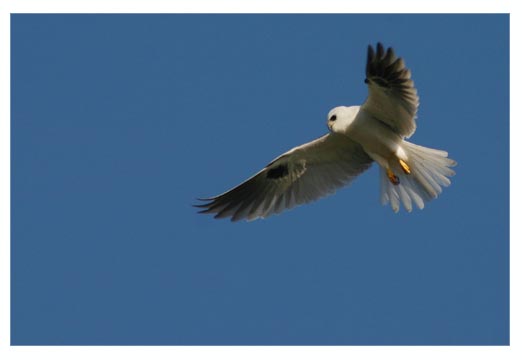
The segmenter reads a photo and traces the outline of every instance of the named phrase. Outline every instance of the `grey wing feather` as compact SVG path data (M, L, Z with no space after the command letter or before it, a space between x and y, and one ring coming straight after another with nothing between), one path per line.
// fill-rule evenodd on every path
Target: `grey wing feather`
M417 91L411 78L411 72L406 67L402 58L397 58L392 48L389 48L385 51L381 43L378 43L375 52L371 45L368 48L368 52L366 68L366 78L365 82L368 84L369 94L365 103L363 104L362 109L368 112L381 121L387 124L399 134L404 137L409 137L415 132L416 126L415 119L419 103Z
M196 206L204 209L199 213L214 213L216 218L223 218L230 217L232 221L244 219L251 220L258 218L264 218L299 205L313 201L332 193L337 189L348 184L358 175L370 167L372 160L364 151L361 146L342 135L332 133L295 148L278 157L259 172L236 187L218 196L201 200L207 202Z

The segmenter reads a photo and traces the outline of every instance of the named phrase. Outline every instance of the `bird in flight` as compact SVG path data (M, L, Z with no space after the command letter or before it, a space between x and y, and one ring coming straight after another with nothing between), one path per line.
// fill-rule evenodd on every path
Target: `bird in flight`
M194 205L203 209L199 212L214 214L216 219L230 217L232 221L265 218L296 206L310 202L333 193L338 189L351 183L353 179L369 168L374 161L378 164L380 171L381 204L390 204L394 212L398 212L401 203L409 213L415 205L422 210L426 202L435 198L442 192L442 186L450 186L449 177L456 173L451 169L457 163L448 157L448 152L416 145L405 140L416 131L416 116L419 100L411 75L402 58L397 57L392 48L385 49L379 42L375 48L368 46L365 83L368 87L368 96L364 104L357 106L341 106L333 108L327 115L329 133L310 142L294 148L276 158L260 171L234 188L214 197L197 199L205 203Z

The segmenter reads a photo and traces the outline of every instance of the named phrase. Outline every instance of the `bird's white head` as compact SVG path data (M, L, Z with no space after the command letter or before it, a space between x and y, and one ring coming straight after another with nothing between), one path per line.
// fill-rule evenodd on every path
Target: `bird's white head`
M340 133L345 133L356 117L359 111L360 106L352 106L348 107L344 106L340 106L334 108L328 113L327 122L328 127L331 132Z

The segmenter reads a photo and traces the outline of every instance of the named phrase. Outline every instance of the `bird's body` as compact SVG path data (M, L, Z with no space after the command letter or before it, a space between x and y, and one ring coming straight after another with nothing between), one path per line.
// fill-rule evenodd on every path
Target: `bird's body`
M370 45L368 52L365 81L369 88L369 97L362 106L339 106L329 111L327 123L330 133L308 143L294 148L276 158L258 173L236 187L218 196L202 200L208 202L198 206L203 208L202 213L215 213L217 218L229 217L233 220L263 218L301 204L316 200L348 184L375 161L381 169L381 200L383 204L390 203L394 211L398 212L401 202L407 211L411 211L413 202L422 210L426 201L436 198L442 191L441 187L450 185L448 177L455 175L451 168L457 163L448 158L446 152L416 145L404 140L415 132L416 124L415 119L419 101L410 73L401 58L397 58L390 47L386 52L379 42L375 52Z
M338 119L329 127L332 132L341 134L360 144L366 152L374 160L380 165L385 167L387 162L399 151L402 142L402 138L387 125L365 111L360 109L360 106L355 106L347 107L341 106L331 110L329 118L335 113Z

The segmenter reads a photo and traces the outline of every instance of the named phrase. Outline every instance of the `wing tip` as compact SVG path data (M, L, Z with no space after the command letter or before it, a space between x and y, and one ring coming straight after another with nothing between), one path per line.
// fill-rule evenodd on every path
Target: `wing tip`
M385 49L382 43L381 42L377 42L376 48L377 50L377 54L381 56L379 56L380 58L384 55Z

